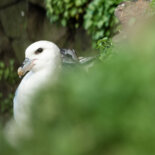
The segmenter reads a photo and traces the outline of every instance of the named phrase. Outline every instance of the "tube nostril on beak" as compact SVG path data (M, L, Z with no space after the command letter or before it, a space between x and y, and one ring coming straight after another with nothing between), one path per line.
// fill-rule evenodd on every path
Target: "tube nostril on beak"
M25 59L22 64L21 67L22 67L29 62L30 62L30 59L29 58L25 58Z
M18 71L17 71L20 78L25 75L28 71L30 71L34 64L33 65L33 61L27 58L26 58L23 63L18 69Z

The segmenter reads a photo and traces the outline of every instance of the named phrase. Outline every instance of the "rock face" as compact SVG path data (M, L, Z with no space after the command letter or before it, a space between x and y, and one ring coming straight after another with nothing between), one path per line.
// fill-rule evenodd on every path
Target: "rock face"
M46 1L42 0L30 0L28 1L34 4L42 7L45 8L45 3L44 2Z
M26 20L27 16L26 18L27 10L27 5L26 1L21 1L21 2L6 8L6 9L1 10L0 15L1 22L4 29L6 35L11 38L19 38L23 33L25 36L26 30L26 25L27 27L26 22L27 18Z
M6 51L13 52L19 62L23 61L24 56L24 52L26 47L33 42L40 40L47 40L55 42L59 47L70 48L75 48L75 50L80 51L92 46L90 44L91 42L89 38L85 33L85 31L81 30L77 30L77 32L73 34L73 33L68 31L68 29L59 25L55 24L51 24L48 20L46 16L46 12L45 7L44 0L1 0L0 5L0 55L3 54L3 55L8 54ZM1 59L3 59L2 56Z
M0 8L3 8L9 6L7 5L11 5L17 2L19 0L1 0L0 4Z
M3 54L3 51L10 51L10 46L8 46L9 44L9 40L5 35L3 31L2 25L0 25L0 56L4 55Z

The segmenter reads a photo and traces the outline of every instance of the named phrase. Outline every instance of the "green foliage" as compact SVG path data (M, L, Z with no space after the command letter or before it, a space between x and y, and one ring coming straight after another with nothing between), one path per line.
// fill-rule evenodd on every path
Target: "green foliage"
M113 45L112 40L107 38L102 38L104 39L101 39L97 42L96 47L100 52L100 60L104 62L107 61L109 61L114 54L113 48L114 49Z
M7 112L8 114L12 113L12 107L14 94L12 93L8 94L8 96L6 97L3 96L3 93L0 93L0 113L3 114Z
M51 23L59 21L63 26L69 26L67 25L72 24L76 26L74 27L78 27L80 22L80 19L83 14L84 13L86 4L90 1L88 0L78 0L74 1L70 0L64 0L60 1L56 0L46 0L46 2L47 14L50 19ZM71 23L70 20L72 20L73 18L74 23Z
M122 0L94 0L89 4L84 17L84 26L86 30L87 30L89 34L91 34L93 40L98 40L106 36L110 37L109 36L115 33L116 29L113 29L115 25L116 25L118 21L117 22L115 15L114 17L114 13L116 6L122 2Z
M112 46L112 42L110 38L109 40L106 36L105 38L101 39L98 41L96 46L98 46L96 48L100 50L104 50L110 48Z
M150 16L154 15L155 17L155 0L153 0L150 2L151 8L151 10L149 14Z
M15 84L15 79L17 74L14 72L14 60L10 60L9 63L9 64L7 67L3 61L0 61L0 81L5 81L6 79L9 83L10 84Z
M60 1L56 0L46 0L47 15L52 23L55 22L61 23L63 26L74 27L78 28L82 23L84 25L83 26L91 36L94 41L98 40L106 36L110 36L115 33L116 29L112 29L116 26L117 22L115 15L114 17L114 11L116 7L119 3L123 1L124 0L90 0L78 0L74 1L70 0L64 0Z
M0 61L0 81L1 85L0 92L0 115L9 115L12 113L12 108L14 92L15 86L17 79L17 74L14 68L14 60L10 60L8 65L2 61ZM4 117L6 116L2 116Z
M155 89L155 60L155 44L154 46L155 38L155 23L152 23L152 25L147 27L143 30L136 37L132 38L132 42L120 44L113 47L117 54L112 59L109 63L102 63L98 64L87 73L82 70L75 69L64 73L55 85L50 85L42 90L35 98L32 108L32 134L29 139L27 137L20 140L17 149L8 144L4 139L0 138L0 154L10 155L44 155L42 154L51 155L110 155L151 155L155 154L154 140L155 138L154 122L155 114L154 110L155 108L155 97L154 93ZM106 41L103 39L103 43L107 48ZM20 130L23 131L25 127Z
M155 7L155 0L152 0L151 3L151 5L154 9Z

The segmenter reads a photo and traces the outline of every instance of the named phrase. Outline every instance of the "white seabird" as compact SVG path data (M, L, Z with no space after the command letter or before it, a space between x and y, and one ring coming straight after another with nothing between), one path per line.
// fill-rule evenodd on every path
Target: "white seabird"
M92 61L95 57L79 58L77 56L74 50L66 49L62 49L58 48L58 46L51 42L47 41L39 41L32 44L26 49L25 54L25 60L22 65L18 70L19 77L24 76L17 89L16 92L14 99L14 104L13 109L14 115L14 119L10 121L7 125L5 129L5 134L6 138L11 145L15 147L17 147L20 143L20 138L22 137L29 138L34 133L31 129L30 120L30 115L29 111L31 106L30 104L32 103L32 99L36 92L40 90L43 87L50 84L56 80L58 74L61 69L62 63L73 64L73 63L86 64Z
M47 41L39 41L32 44L26 49L25 54L25 59L22 66L18 69L18 73L20 77L24 75L24 77L18 87L14 98L14 105L13 107L14 117L17 123L22 123L26 124L29 116L28 112L30 106L31 100L35 93L38 91L50 81L50 83L56 79L58 74L61 69L62 62L71 64L74 63L84 64L93 60L96 57L78 58L74 50L66 49L62 49L58 48L58 46L51 42Z
M18 69L18 72L19 76L24 76L22 75L26 74L19 85L16 91L16 93L14 99L14 105L13 107L14 117L17 123L19 123L27 121L28 116L27 112L29 108L29 104L32 98L37 91L41 88L48 83L48 80L53 78L53 80L56 78L58 73L61 68L61 55L60 50L54 43L47 41L39 41L32 44L26 49L25 54L25 61L24 61L22 66Z

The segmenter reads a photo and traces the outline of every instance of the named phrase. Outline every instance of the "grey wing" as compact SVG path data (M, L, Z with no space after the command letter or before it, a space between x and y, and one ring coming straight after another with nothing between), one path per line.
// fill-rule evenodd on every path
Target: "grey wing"
M63 63L71 64L76 63L82 64L86 64L90 63L97 58L97 56L87 57L78 57L74 49L70 50L72 49L60 49L60 51L62 55Z
M62 57L63 63L69 63L67 64L78 63L79 61L79 60L76 53L74 49L73 50L69 49L60 49L60 50Z
M90 57L79 57L79 60L80 64L86 64L91 62L97 58L97 56L94 56Z

